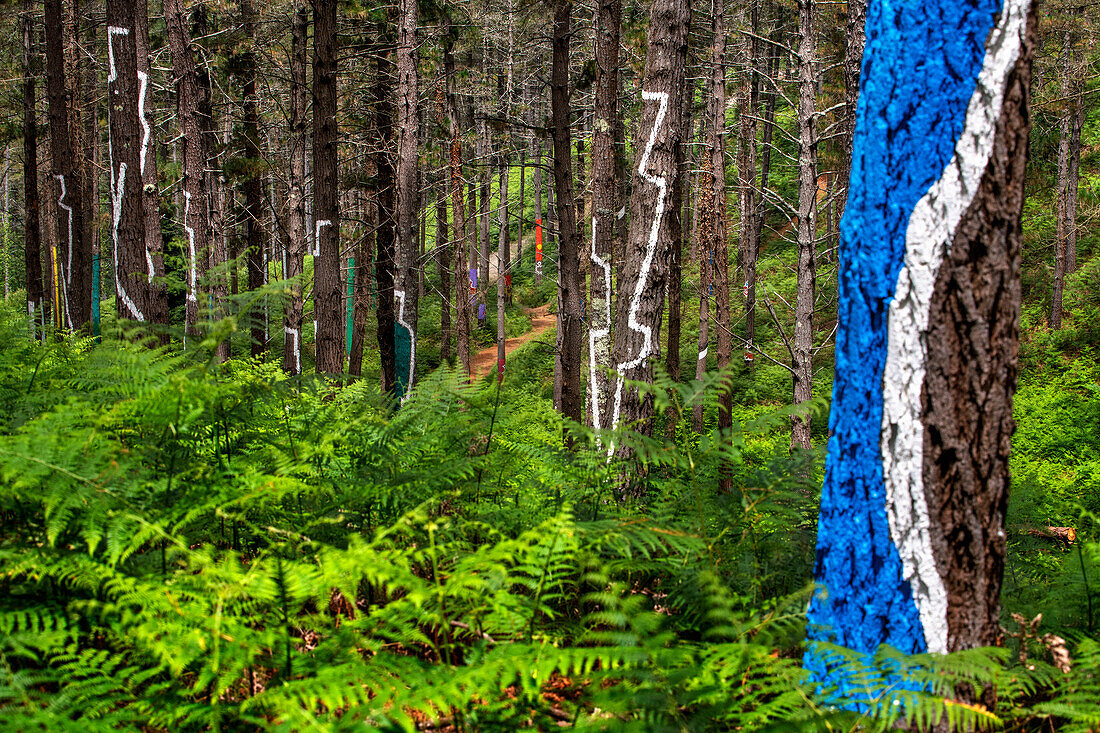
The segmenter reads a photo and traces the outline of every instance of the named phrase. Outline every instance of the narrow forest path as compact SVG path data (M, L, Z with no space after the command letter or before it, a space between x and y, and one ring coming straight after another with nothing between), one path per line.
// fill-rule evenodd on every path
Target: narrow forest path
M522 336L506 339L505 344L506 357L516 348L535 339L548 330L556 326L556 315L549 312L550 304L545 304L536 308L525 308L526 312L532 317L531 330ZM497 363L497 345L476 352L471 364L472 382L476 383L493 372Z

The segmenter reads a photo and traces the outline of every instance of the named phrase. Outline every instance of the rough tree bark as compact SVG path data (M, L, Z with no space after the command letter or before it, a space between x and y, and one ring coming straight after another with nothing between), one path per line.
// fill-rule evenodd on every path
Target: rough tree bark
M798 132L799 138L799 172L797 242L798 249L795 321L791 343L793 402L796 406L812 398L813 323L816 289L815 253L817 181L815 111L814 107L816 48L814 33L812 0L799 0L799 28L800 40L798 64L799 82ZM791 415L792 431L791 448L810 448L811 422L809 413Z
M417 150L419 135L417 55L416 37L417 21L417 0L399 0L398 39L396 58L398 106L397 110L398 140L396 182L397 210L397 281L394 292L397 325L407 333L408 341L407 356L403 348L398 349L403 358L397 366L397 376L402 394L406 394L416 384L416 355L418 322L420 262L416 223L418 204Z
M84 327L91 320L91 256L85 239L83 182L73 143L77 127L74 123L76 116L69 99L63 35L64 23L60 0L47 0L44 13L45 23L47 84L52 177L56 180L59 197L53 206L61 249L58 255L62 302L58 307L64 313L64 325L71 330Z
M560 411L564 417L580 422L584 419L583 388L581 368L583 328L581 305L583 296L579 276L579 254L571 159L569 88L569 56L572 0L555 0L553 7L553 26L551 85L551 111L554 153L554 179L558 232L558 326L560 350L558 357L558 371L561 386Z
M611 427L641 422L641 430L651 430L652 399L643 397L625 384L626 380L652 382L652 359L658 351L662 297L660 285L667 269L670 235L667 213L674 179L677 175L677 149L682 143L682 110L689 10L686 0L652 4L642 94L643 105L638 128L638 151L630 200L630 222L623 255L624 263L617 306L613 353L616 377L611 414Z
M24 220L24 257L27 300L27 309L31 339L45 336L44 308L44 292L42 274L38 182L36 101L36 70L37 61L34 44L34 29L33 20L34 4L32 0L24 0L21 13L23 93L23 166L25 215Z
M314 227L314 302L317 330L315 338L316 356L316 373L321 374L340 374L343 366L343 335L341 327L341 299L336 122L337 105L336 100L337 62L336 46L337 0L314 0L313 109Z
M307 64L307 37L309 21L309 4L304 0L298 0L293 13L290 64L290 127L288 139L290 167L288 177L287 227L288 236L284 277L288 282L290 289L284 312L284 330L283 369L287 374L296 375L301 373L302 326L304 305L302 276L307 239L306 190L308 137L306 128L308 97L306 76Z
M727 201L724 139L725 135L726 77L725 53L726 33L724 18L724 6L721 0L716 0L714 11L714 38L712 78L712 93L714 104L709 151L712 157L711 170L715 211L711 231L714 256L713 278L715 289L716 366L721 371L727 369L732 356L732 316L730 296L729 260L727 237ZM732 396L728 390L719 394L718 426L721 430L731 427ZM729 490L728 478L723 478L722 489Z
M443 173L437 186L436 201L436 233L435 240L437 270L440 278L441 315L441 364L446 365L450 362L452 335L451 310L451 245L448 239L447 176Z
M261 219L265 208L262 196L261 168L263 163L260 145L257 90L256 37L255 14L252 0L242 0L241 5L244 45L238 61L238 72L242 80L243 124L243 149L246 173L242 188L245 200L246 259L248 286L249 291L256 291L263 287L265 269L264 254L268 244L266 230ZM251 353L253 357L262 355L266 349L263 315L255 305L250 311L248 319L250 334Z
M110 0L107 4L108 86L108 102L111 199L112 203L111 232L113 247L113 265L117 295L116 305L119 317L144 322L151 308L148 285L149 269L145 247L145 218L141 171L141 152L144 146L139 105L135 21L135 4L127 0Z
M200 285L206 275L211 239L207 212L209 204L205 169L208 157L199 111L200 99L198 72L190 47L190 35L185 24L185 16L181 0L165 0L163 5L178 100L177 111L183 160L182 181L183 201L182 224L186 237L186 272L185 335L197 336L201 294Z
M461 372L468 379L471 368L470 339L470 300L468 280L461 272L466 262L467 232L462 173L462 163L461 128L455 91L455 65L453 51L454 40L449 16L445 13L443 19L443 57L446 86L447 113L450 139L449 159L451 200L455 249L454 254L456 269L455 285L456 333L456 350Z
M1007 0L978 6L946 2L871 5L868 12L866 55L857 120L851 192L841 227L839 322L829 447L821 506L815 576L824 593L815 594L809 609L810 646L805 664L818 678L845 685L831 655L811 642L824 639L869 655L884 642L905 653L951 651L998 644L1014 390L1016 385L1020 281L1021 214L1028 131L1028 102L1036 13L1029 0Z
M134 21L138 86L138 116L141 127L141 143L139 158L143 210L144 255L147 275L142 286L145 291L146 307L145 315L150 322L167 326L169 320L167 288L163 280L164 270L161 224L159 180L156 152L156 141L153 134L155 123L153 116L153 81L151 77L148 2L144 0L135 0ZM167 340L167 333L161 337Z
M611 408L611 387L608 374L611 368L611 283L614 216L617 209L617 189L614 142L614 125L618 116L619 44L622 10L621 0L600 0L597 7L595 45L596 70L594 114L591 150L592 160L592 236L589 255L591 263L590 291L589 368L588 390L592 426L597 429L609 427L609 422L603 419Z
M395 238L396 196L392 155L394 110L388 94L393 70L387 41L389 36L387 20L383 20L378 27L379 43L375 59L375 83L373 88L376 180L377 203L376 257L375 276L378 293L377 322L377 336L381 361L382 392L387 393L396 391L398 378L395 318L396 243Z

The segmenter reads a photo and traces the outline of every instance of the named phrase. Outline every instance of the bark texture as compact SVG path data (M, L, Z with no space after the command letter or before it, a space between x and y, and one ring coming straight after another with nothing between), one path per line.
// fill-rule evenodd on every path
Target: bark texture
M185 17L181 0L165 0L163 5L178 101L177 111L180 133L179 145L182 149L183 226L186 237L186 274L185 333L189 336L196 336L200 310L206 307L204 302L200 306L200 286L206 274L210 251L211 235L207 214L209 203L205 169L208 156L199 110L201 100L197 68L190 47L190 34L185 23Z
M397 280L395 287L395 306L398 326L406 330L410 339L408 361L398 370L408 378L404 388L405 393L416 384L416 358L420 280L420 257L416 223L419 199L418 186L417 148L419 139L418 88L416 31L417 17L417 0L400 0L398 18L398 40L396 58L398 106L397 110L398 140L396 182L397 212Z
M304 304L302 276L307 239L306 192L308 138L306 129L308 94L306 77L307 69L307 38L309 19L309 4L303 0L299 0L293 14L290 65L290 108L288 197L287 208L287 243L284 278L290 285L284 312L284 332L283 369L287 374L296 375L301 373L302 328Z
M610 426L603 417L610 414L611 383L608 376L611 369L611 327L612 243L615 212L618 208L614 142L614 126L618 117L619 71L619 51L622 8L621 0L600 0L597 6L595 48L596 69L594 118L591 149L592 163L592 236L589 255L591 262L590 293L591 311L589 337L589 376L588 391L592 426L598 429Z
M616 376L611 415L611 426L635 424L644 431L651 430L652 399L643 397L625 383L629 380L653 383L652 358L658 355L662 296L661 285L667 271L671 237L668 214L671 203L671 190L678 172L677 151L682 142L682 104L689 11L686 0L652 4L642 95L643 106L639 122L630 206L630 222L623 255L624 262L617 305L613 352Z
M316 356L316 370L318 374L339 374L343 365L343 333L341 327L341 307L342 301L340 269L336 120L337 107L336 100L337 65L336 44L337 0L314 0L313 108L314 226L314 302L317 330L315 338Z
M44 292L42 274L38 182L36 103L36 56L34 44L33 0L24 0L21 15L23 80L23 166L25 215L24 220L24 259L28 315L32 339L44 336Z
M1000 598L1005 552L1004 526L1009 492L1009 457L1015 424L1011 413L1016 385L1021 292L1020 275L1021 220L1029 130L1028 106L1035 23L1033 3L1024 48L1009 77L991 159L985 169L978 192L959 225L933 291L927 335L927 370L922 390L924 482L928 492L933 554L947 590L948 651L995 645L1000 642Z
M46 65L52 172L58 195L53 207L60 246L58 275L61 288L61 310L64 326L71 330L83 327L91 321L91 256L89 242L85 242L83 180L74 144L74 136L77 132L76 115L69 97L68 75L65 60L63 30L68 24L64 22L60 0L46 0L45 9Z
M556 0L554 4L551 85L551 108L554 154L554 186L558 231L558 331L559 335L558 374L561 392L559 408L563 416L578 422L584 420L583 387L581 380L581 363L583 331L581 286L579 268L579 256L570 144L569 65L572 1Z

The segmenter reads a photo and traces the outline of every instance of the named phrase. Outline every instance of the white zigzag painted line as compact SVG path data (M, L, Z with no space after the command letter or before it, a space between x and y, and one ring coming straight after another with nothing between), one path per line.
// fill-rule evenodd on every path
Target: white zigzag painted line
M58 205L67 212L68 220L67 264L62 282L63 283L66 317L70 330L74 330L71 314L71 309L67 289L71 282L73 246L73 237L72 233L73 223L73 208L63 203L67 193L64 175L58 173L55 177L59 180L61 192L58 201Z
M658 175L650 175L647 170L650 155L655 144L656 137L667 113L668 101L668 94L664 92L652 92L642 91L642 98L646 101L659 101L659 108L646 147L639 161L638 172L645 180L657 187L657 197L654 217L649 236L646 253L641 266L628 313L628 329L642 334L643 342L636 358L618 364L616 368L617 376L611 428L618 428L620 419L622 392L626 371L641 365L650 355L652 350L652 332L649 326L638 322L637 317L640 298L646 287L649 273L656 250L659 230L664 215L666 192L666 177ZM609 459L614 450L613 442L608 451Z
M191 193L185 190L183 193L185 201L184 228L188 236L190 256L189 287L187 298L190 301L197 304L197 254L195 244L195 231L189 224L189 210L191 202Z
M112 227L113 253L116 288L122 301L137 321L142 322L146 319L126 291L119 275L119 240L118 229L121 217L122 197L125 187L127 163L119 163L117 175L116 174L112 147L109 136L109 156L111 163ZM118 79L115 58L113 40L115 36L127 36L131 31L127 28L109 26L107 31L108 45L109 72L107 80L109 84ZM112 105L108 104L108 115Z
M610 300L607 296L611 281L611 276L609 263L598 256L596 238L596 215L592 219L592 238L590 260L604 271L604 323L606 327L601 329L592 328L589 333L590 351L590 363L589 390L594 428L598 430L602 427L601 422L597 376L596 350L597 342L603 340L610 332L611 315Z
M150 127L145 114L145 101L148 82L148 75L138 70L137 74L139 81L138 116L143 129L143 138L140 150L140 173L144 179L148 145L151 135ZM155 269L152 256L148 247L148 241L143 237L145 245L144 251L148 269L148 282L152 284L155 274Z
M1028 0L1007 0L987 43L987 54L968 105L965 124L952 157L941 176L915 206L907 227L905 263L898 275L895 294L889 308L887 357L883 377L884 401L880 441L890 533L902 561L904 577L911 585L929 652L942 653L948 650L947 592L936 565L930 538L930 521L923 479L923 432L921 396L926 370L927 334L932 295L941 266L961 220L976 195L984 171L993 151L997 122L1001 114L1008 77L1018 59L1026 31Z

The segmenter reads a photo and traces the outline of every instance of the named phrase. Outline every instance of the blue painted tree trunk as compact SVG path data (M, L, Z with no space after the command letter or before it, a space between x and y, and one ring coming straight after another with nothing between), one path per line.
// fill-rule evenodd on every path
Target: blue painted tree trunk
M806 665L819 681L847 693L851 685L818 641L827 641L867 654L885 644L907 653L942 652L996 642L998 601L1004 546L1003 526L1019 300L1019 222L1027 132L1027 93L1034 22L1029 0L874 0L869 4L848 201L841 226L838 328L834 388L815 568L818 590L810 603Z

